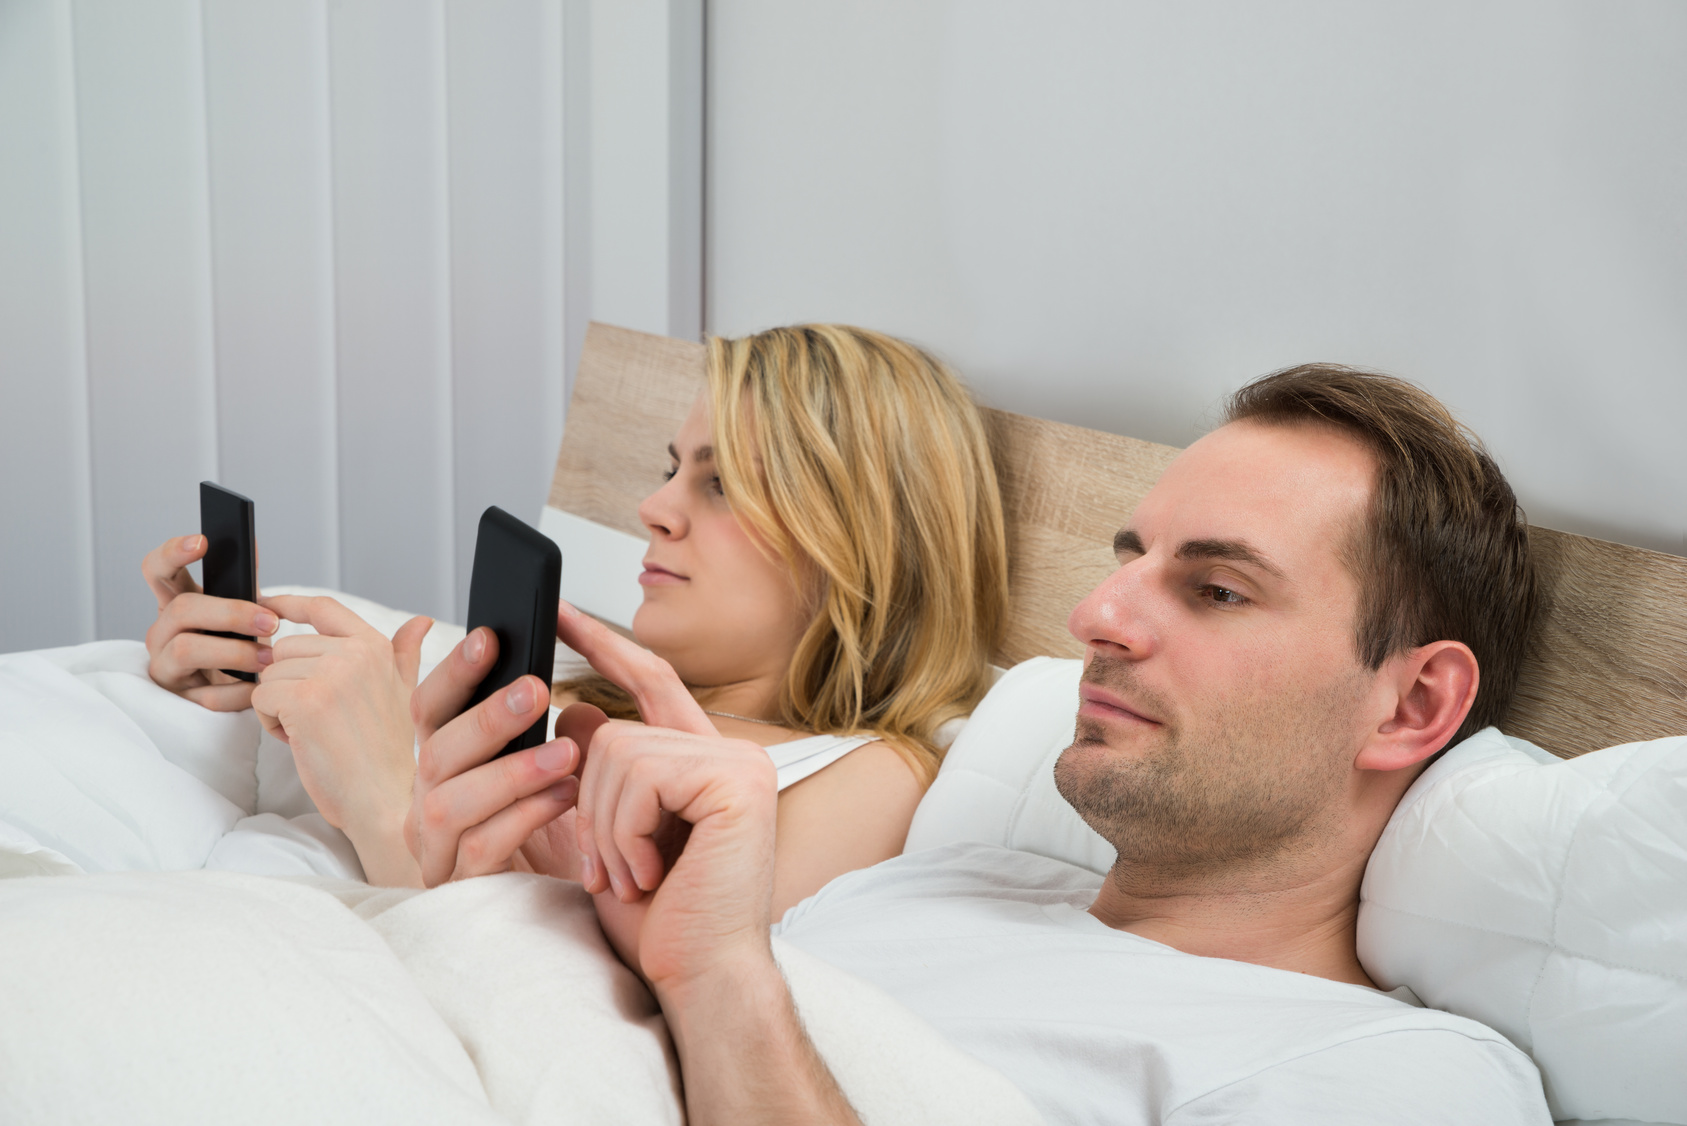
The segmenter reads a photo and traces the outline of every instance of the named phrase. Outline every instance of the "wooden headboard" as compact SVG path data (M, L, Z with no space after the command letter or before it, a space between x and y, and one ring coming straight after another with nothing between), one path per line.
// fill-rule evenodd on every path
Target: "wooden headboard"
M1687 733L1687 559L1537 527L1531 532L1546 599L1505 730L1565 757L1624 742ZM990 409L985 411L1003 495L1010 550L1011 621L995 659L1005 667L1035 655L1080 656L1083 648L1064 630L1069 610L1114 568L1111 538L1176 453L1176 448ZM550 505L636 536L645 535L635 512L639 501L658 485L667 460L661 453L703 384L704 349L701 345L593 323L584 345L550 496Z

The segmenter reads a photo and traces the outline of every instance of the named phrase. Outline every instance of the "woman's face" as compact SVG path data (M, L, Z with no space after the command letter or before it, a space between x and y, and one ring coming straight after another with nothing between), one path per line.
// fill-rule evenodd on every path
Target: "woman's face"
M782 679L809 618L806 598L783 564L763 547L762 540L741 526L726 503L714 462L710 413L705 399L699 396L669 448L672 470L665 484L641 503L638 514L651 534L642 574L643 602L632 623L635 638L672 664L683 680L695 686L721 686L765 678L775 685Z

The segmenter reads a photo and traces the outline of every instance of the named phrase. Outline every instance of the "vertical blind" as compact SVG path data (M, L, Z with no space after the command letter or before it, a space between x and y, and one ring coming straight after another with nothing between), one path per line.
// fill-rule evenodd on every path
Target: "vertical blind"
M213 479L256 500L262 582L331 585L403 608L461 620L478 513L490 503L536 521L562 430L564 386L564 0L0 0L0 634L0 651L142 634L157 612L138 572L142 555L167 537L197 531L197 481Z

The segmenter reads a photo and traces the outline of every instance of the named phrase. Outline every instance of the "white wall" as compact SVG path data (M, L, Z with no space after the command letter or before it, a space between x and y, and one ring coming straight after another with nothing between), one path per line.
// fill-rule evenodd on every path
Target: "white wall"
M590 315L652 331L696 334L700 320L702 0L0 0L0 651L142 634L157 612L138 574L141 555L167 537L198 529L196 482L211 478L256 499L262 582L333 585L393 605L461 621L479 512L493 502L537 522L561 436L567 375Z
M988 402L1011 409L1183 445L1201 433L1225 393L1253 375L1310 358L1355 363L1408 375L1440 395L1495 448L1535 522L1687 554L1687 82L1687 7L1676 0L1499 0L1380 5L1286 0L1167 4L1130 0L877 0L809 5L776 0L710 0L708 34L707 327L728 334L799 320L844 320L905 334L953 360Z

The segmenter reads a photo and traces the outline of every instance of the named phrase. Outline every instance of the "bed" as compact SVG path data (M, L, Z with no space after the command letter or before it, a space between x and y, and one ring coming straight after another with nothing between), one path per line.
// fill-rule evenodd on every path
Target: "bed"
M677 1121L677 1074L658 1012L580 916L567 885L513 874L417 894L360 886L350 848L310 810L280 744L266 744L249 717L212 717L152 688L135 642L0 657L0 873L0 995L12 994L0 1039L0 1120L93 1120L120 1107L126 1120ZM1375 978L1497 1027L1537 1059L1556 1119L1687 1122L1687 738L1687 560L1535 528L1547 600L1505 728L1450 751L1407 795L1366 875L1360 953ZM1008 520L1012 617L995 659L1007 672L958 739L914 821L909 848L979 839L1105 870L1107 849L1053 793L1046 766L1070 738L1079 646L1063 629L1068 610L1113 567L1110 537L1177 451L1169 447L997 411L986 412ZM702 346L594 323L586 339L542 527L564 550L563 596L615 626L630 625L644 540L635 509L666 467L659 452L702 385ZM787 949L785 969L815 1038L870 1121L1034 1121L1037 1116L1001 1079L947 1047L889 999ZM389 633L405 616L362 601L353 606ZM440 626L423 657L435 662L462 633ZM567 1005L575 1018L561 1032L551 1014Z

